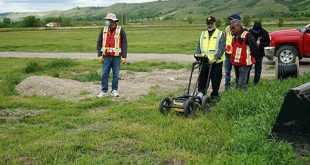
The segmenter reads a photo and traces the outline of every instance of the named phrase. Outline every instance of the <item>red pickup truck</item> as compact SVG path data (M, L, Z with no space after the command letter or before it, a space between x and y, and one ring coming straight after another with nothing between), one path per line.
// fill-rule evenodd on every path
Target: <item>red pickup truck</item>
M278 62L281 63L287 63L285 64L294 63L297 56L298 57L300 61L302 58L310 58L310 24L309 24L303 28L299 29L294 29L277 31L270 33L270 38L271 42L269 47L265 47L264 51L266 56L269 60L273 60L274 55L278 58Z

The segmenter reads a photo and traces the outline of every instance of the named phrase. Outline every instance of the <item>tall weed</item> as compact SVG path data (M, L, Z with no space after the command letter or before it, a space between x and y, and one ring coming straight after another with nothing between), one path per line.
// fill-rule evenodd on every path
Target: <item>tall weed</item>
M20 83L23 78L21 75L17 74L7 74L4 78L1 86L0 87L1 94L6 95L8 95L15 94L15 86Z
M35 60L31 61L26 65L26 66L24 70L25 70L25 73L31 73L39 71L42 71L43 69L43 68L42 64Z
M100 81L101 79L101 77L99 73L95 71L90 71L92 72L83 73L75 75L74 75L72 79L77 80L83 82L96 81Z
M53 59L52 61L48 63L44 66L46 70L47 69L53 69L60 68L69 67L73 66L77 64L77 62L71 59Z
M250 88L246 91L240 91L232 90L224 93L221 100L216 108L219 111L216 113L224 113L235 122L234 127L234 134L230 140L224 145L224 152L219 155L217 162L220 164L247 164L255 162L255 164L301 164L300 160L296 160L298 155L294 152L291 146L287 143L279 143L270 138L270 133L276 118L279 112L285 96L286 92L290 89L308 82L310 79L310 74L307 74L296 79L290 79L282 81L278 80L273 81L263 80L260 85Z

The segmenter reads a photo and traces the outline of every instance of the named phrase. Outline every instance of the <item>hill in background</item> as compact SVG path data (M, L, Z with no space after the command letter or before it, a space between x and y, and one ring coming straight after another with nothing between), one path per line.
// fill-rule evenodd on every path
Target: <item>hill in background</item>
M0 21L5 17L11 18L13 20L19 20L26 16L33 15L41 18L52 17L64 17L79 21L80 20L102 20L106 13L113 12L126 17L129 20L185 20L190 19L201 20L205 19L208 15L212 15L218 18L225 18L233 13L239 13L243 16L247 15L256 18L274 18L283 17L288 18L288 17L305 20L306 17L310 18L310 0L235 0L161 0L143 3L119 3L106 7L78 7L64 11L55 11L31 13L4 13L0 14Z

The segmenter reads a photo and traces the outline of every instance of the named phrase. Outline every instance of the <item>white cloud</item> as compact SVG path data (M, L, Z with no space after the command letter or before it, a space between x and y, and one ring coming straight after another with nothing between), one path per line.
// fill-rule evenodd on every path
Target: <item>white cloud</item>
M79 7L94 6L108 6L117 3L137 3L153 1L155 0L0 0L0 13L9 12L38 12L56 10L66 10L79 6Z

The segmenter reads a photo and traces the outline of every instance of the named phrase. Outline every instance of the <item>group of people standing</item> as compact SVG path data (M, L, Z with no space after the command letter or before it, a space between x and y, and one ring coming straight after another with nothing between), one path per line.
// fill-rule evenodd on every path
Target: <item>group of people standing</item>
M264 56L264 47L269 46L270 40L268 32L262 27L261 22L255 22L253 28L248 31L242 24L240 14L232 14L229 18L230 23L223 32L216 27L216 18L212 16L207 17L206 22L207 30L202 32L196 49L195 54L206 54L209 60L208 63L204 63L202 66L198 82L198 91L197 96L204 96L206 92L207 77L210 68L211 69L211 73L210 77L212 85L212 89L211 98L215 98L219 95L219 91L222 77L222 72L223 64L224 62L225 74L225 89L229 89L231 86L231 71L233 66L235 70L236 80L236 89L246 89L248 82L252 65L255 65L254 85L259 82L262 69L262 60ZM101 91L97 96L98 98L103 97L108 95L108 80L111 69L113 73L112 88L111 95L118 97L118 80L120 68L120 64L126 62L127 52L127 39L125 31L122 27L117 25L118 20L115 14L109 12L105 18L106 26L100 31L97 43L98 58L102 65L102 87Z
M246 89L249 81L250 72L253 65L255 65L254 85L259 82L262 69L262 62L264 55L264 47L269 46L270 40L268 32L262 27L261 22L255 22L252 29L248 31L242 24L240 14L232 14L229 18L230 24L225 28L225 33L219 30L216 26L216 18L212 16L207 17L206 22L207 30L202 32L196 49L195 54L206 54L209 59L209 64L204 62L199 76L198 85L198 92L197 96L203 96L206 92L206 78L211 65L211 73L210 77L212 86L211 98L216 98L218 95L222 77L222 67L224 62L225 74L225 89L229 89L231 86L231 71L233 66L235 70L236 82L236 89Z

